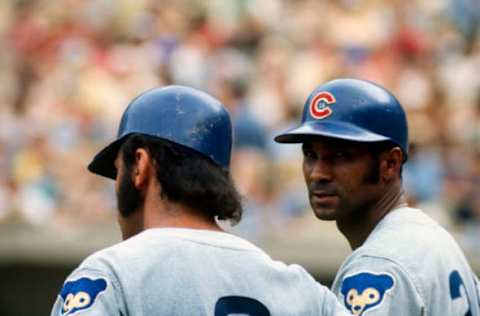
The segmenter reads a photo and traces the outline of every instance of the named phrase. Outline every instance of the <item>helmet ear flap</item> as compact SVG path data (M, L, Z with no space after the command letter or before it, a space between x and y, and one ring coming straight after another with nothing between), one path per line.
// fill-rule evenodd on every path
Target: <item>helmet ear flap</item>
M233 138L232 133L232 124L229 114L223 105L218 100L203 92L189 87L179 86L168 86L149 90L136 97L128 106L123 115L119 127L116 140L99 152L94 158L87 168L92 172L113 179L117 176L114 164L119 148L127 136L136 133L155 137L175 143L191 149L210 159L216 164L225 169L229 168Z

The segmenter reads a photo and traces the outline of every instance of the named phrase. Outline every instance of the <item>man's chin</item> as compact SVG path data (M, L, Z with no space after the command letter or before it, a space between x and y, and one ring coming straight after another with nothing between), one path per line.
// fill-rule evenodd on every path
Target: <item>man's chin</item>
M309 200L310 198L310 204L315 213L316 217L322 220L336 220L336 216L338 215L338 209L340 200L337 195L326 196L310 195Z
M337 219L335 215L333 214L328 214L320 213L315 212L315 216L319 219L325 221L335 221Z
M313 208L314 213L317 218L321 220L328 221L333 221L337 220L337 214L336 209L327 208L323 208L315 207L317 208Z

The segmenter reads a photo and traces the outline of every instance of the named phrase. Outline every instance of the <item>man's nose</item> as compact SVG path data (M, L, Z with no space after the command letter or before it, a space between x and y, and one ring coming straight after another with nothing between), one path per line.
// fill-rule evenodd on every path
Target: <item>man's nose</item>
M316 182L328 182L332 180L333 178L333 172L331 164L323 160L319 159L318 159L313 166L312 171L310 176L311 180L315 181Z

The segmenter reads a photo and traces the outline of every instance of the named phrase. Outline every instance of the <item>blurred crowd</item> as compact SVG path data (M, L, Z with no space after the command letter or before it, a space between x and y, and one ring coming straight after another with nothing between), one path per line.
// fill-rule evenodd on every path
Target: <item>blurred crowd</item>
M232 173L245 199L245 217L236 231L254 240L272 232L301 229L305 214L310 213L301 171L301 151L297 145L277 145L271 140L276 133L298 123L305 99L311 90L322 82L339 77L353 77L375 81L393 91L407 111L410 126L411 152L403 177L410 204L421 207L448 228L459 233L464 246L480 253L480 78L480 2L476 0L228 0L63 0L0 0L0 130L0 227L13 221L39 227L48 223L65 232L77 230L87 225L113 221L116 206L113 182L87 173L86 166L97 151L114 138L121 113L132 98L146 89L169 84L183 84L205 90L219 98L228 108L234 120L235 140Z

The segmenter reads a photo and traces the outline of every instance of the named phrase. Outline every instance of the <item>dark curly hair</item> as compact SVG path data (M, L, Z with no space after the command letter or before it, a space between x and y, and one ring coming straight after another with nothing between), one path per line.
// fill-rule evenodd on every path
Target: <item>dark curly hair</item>
M241 220L242 210L241 198L231 178L229 171L217 165L209 158L189 148L158 138L141 134L134 134L126 139L120 150L122 154L126 172L130 174L135 162L135 153L138 148L145 148L149 153L154 163L157 179L161 186L161 197L173 202L179 203L199 211L212 218L216 217L221 220L229 220L234 224Z

